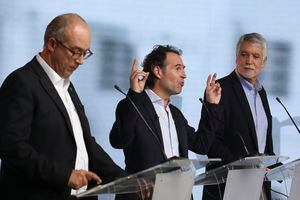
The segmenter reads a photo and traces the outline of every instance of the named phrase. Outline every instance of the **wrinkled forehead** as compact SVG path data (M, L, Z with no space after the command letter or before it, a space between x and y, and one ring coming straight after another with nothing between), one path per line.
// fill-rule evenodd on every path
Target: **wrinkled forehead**
M170 65L175 66L179 65L184 66L183 60L182 60L181 56L173 52L169 52L166 54L165 65Z
M241 53L241 51L245 51L250 49L250 47L252 51L255 51L255 53L258 53L262 55L263 59L265 59L267 54L266 48L262 42L254 41L245 41L241 43L237 50L236 55L238 56L239 53Z

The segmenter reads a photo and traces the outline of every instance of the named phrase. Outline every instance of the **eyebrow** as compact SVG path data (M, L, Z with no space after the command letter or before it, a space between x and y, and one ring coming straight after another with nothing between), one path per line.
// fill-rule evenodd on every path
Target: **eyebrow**
M90 48L86 49L84 49L80 47L73 45L72 45L68 48L71 48L73 50L78 50L83 52L87 52L85 51L90 50Z
M71 47L70 48L74 50L78 50L84 52L88 50L88 49L85 50L79 47L75 46Z
M262 55L262 53L252 52L244 51L240 51L240 53L245 53L253 55Z
M187 66L180 64L176 64L175 67L182 66L184 68Z

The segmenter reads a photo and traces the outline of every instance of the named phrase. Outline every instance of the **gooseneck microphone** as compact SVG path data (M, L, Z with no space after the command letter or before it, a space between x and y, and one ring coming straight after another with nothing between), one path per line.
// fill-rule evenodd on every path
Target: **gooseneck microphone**
M238 137L239 135L240 140L242 141L243 147L247 155L247 156L251 156L250 152L248 150L244 140L241 134L237 131L235 133ZM206 112L207 110L208 115L212 115L211 114L206 104L202 98L199 98L200 102L202 103L205 108ZM216 119L222 123L224 123L222 120L218 119Z
M206 104L202 98L200 97L199 99L201 103L202 103L205 108L205 109L210 116L210 111L209 111L207 106L206 105Z
M167 156L166 155L163 147L162 144L157 136L149 125L140 111L136 105L133 101L126 93L122 91L120 87L118 85L114 85L114 88L124 95L126 96L126 97L130 102L138 114L141 118L142 120L150 131L150 132L152 135L156 140L165 159L166 160L167 160Z
M293 119L288 111L284 105L278 97L276 97L276 99L282 106L285 110L291 120L298 132L300 135L300 131L298 127Z
M251 156L249 155L251 155L249 151L248 150L243 138L240 133L241 132L236 131L238 132L235 132L240 138L243 144L244 150L246 151L247 155Z

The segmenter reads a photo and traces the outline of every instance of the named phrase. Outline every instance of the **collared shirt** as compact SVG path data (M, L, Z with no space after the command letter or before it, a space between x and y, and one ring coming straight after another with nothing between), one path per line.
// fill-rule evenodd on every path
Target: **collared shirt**
M165 153L168 158L175 156L179 156L179 145L177 133L174 121L168 104L166 108L164 107L164 103L163 99L162 99L150 89L145 89L145 91L149 97L154 107L159 119L160 127L161 128L163 141Z
M258 80L256 81L255 85L252 84L246 80L242 77L236 72L242 85L244 91L246 95L248 102L249 103L252 115L254 121L257 138L258 146L259 153L264 153L266 144L267 131L268 125L267 117L265 112L261 98L258 92L262 90L262 86Z
M70 83L70 79L64 79L59 76L43 59L39 54L36 57L38 61L46 73L53 84L61 99L64 104L70 119L77 148L76 161L75 165L75 169L81 169L88 170L88 155L85 144L83 136L83 133L80 120L75 107L68 91L68 90ZM75 194L86 190L87 186L85 186L77 190L72 189L71 194Z

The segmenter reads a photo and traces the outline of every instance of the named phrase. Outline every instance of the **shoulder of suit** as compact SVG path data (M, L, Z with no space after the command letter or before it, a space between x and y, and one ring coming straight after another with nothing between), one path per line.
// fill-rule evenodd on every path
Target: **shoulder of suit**
M32 75L32 70L25 65L26 66L21 67L17 69L16 69L9 74L5 80L14 80L18 79L16 80L23 79L28 79L28 83L29 81L30 80L32 76L31 73Z
M137 93L133 91L130 89L129 89L127 94L134 102L136 104L151 102L150 98L148 96L145 91L141 92L142 93ZM126 97L124 98L123 99L119 101L118 105L122 106L123 105L129 103L129 101Z
M180 109L175 106L176 105L170 104L169 105L170 109L175 112L178 113L183 116L183 115Z
M237 76L233 70L233 72L222 78L216 81L218 82L222 85L220 86L223 87L229 86L235 84L239 81L237 77Z
M13 76L22 75L33 73L33 66L37 64L38 64L36 60L34 59L36 58L34 58L23 66L17 69L16 69L12 72L11 72L9 76Z

